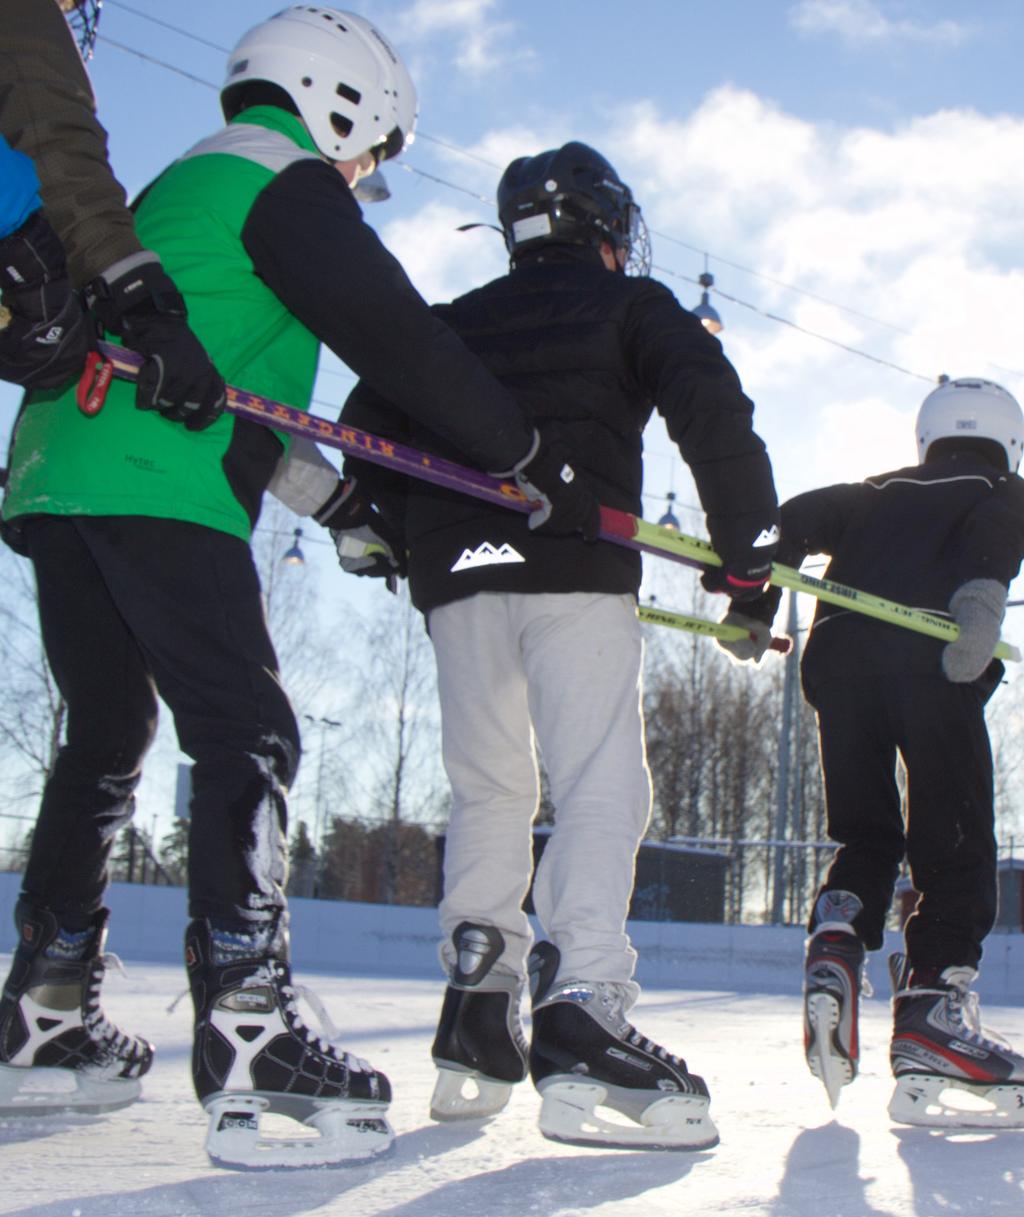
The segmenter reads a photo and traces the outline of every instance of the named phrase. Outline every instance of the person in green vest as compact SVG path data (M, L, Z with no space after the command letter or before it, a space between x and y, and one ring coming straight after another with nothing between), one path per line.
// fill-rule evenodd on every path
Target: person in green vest
M77 410L75 384L31 394L16 424L3 517L6 539L34 563L44 648L67 706L66 739L46 785L15 915L19 940L0 1008L0 1113L18 1109L20 1096L63 1074L59 1105L98 1111L133 1101L152 1058L152 1045L113 1026L100 1010L108 857L117 830L128 822L161 697L172 712L181 748L193 759L186 960L195 1008L194 1086L210 1120L206 1149L217 1162L306 1165L371 1156L389 1148L387 1077L310 1030L300 1018L289 969L286 898L286 795L297 770L301 741L266 627L249 541L264 490L287 458L289 437L227 414L199 431L136 408L134 387L115 381L97 414ZM228 125L188 151L150 184L136 210L136 233L172 275L194 330L229 383L304 408L310 401L320 345L324 342L357 373L449 439L472 464L519 478L549 509L544 527L568 532L591 528L597 503L559 451L544 447L519 405L430 310L363 218L350 188L408 143L416 121L416 92L404 64L381 32L357 14L306 5L283 11L247 32L231 55L221 101ZM358 484L338 481L316 515L348 555L361 546L376 553L359 574L399 569L403 559ZM131 314L99 281L89 294L92 310L130 348ZM257 1148L260 1114L269 1110L306 1122L305 1136Z

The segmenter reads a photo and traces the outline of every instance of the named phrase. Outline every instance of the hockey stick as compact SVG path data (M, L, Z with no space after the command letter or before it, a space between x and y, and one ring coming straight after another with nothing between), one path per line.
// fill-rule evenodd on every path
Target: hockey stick
M285 432L310 439L387 468L521 512L532 510L532 505L514 483L496 479L487 474L349 426L333 423L291 406L229 385L227 389L227 410L233 414ZM828 580L824 580L773 562L771 584L807 593L817 598L946 642L959 636L959 626L951 620ZM708 542L653 524L632 514L601 505L601 539L696 567L721 566L721 560ZM102 342L99 351L113 366L114 375L134 380L143 361L134 351ZM997 658L1021 662L1019 649L1001 640L994 651ZM83 386L80 396L88 396L88 386Z
M770 583L776 586L806 592L820 600L839 605L864 615L948 642L959 636L959 627L954 621L924 610L914 608L831 580L819 578L779 563L773 563ZM686 561L696 561L705 566L721 566L721 561L708 542L666 529L625 513L614 513L619 517L626 517L613 523L633 528L633 536L647 552L670 554ZM1022 661L1018 647L1001 640L994 650L994 657L1014 662ZM604 525L606 508L602 508L602 521Z
M637 615L640 620L652 624L656 624L722 640L754 639L754 633L739 626L716 622L664 609L650 605L638 605ZM767 648L786 654L792 649L792 640L785 636L773 636Z

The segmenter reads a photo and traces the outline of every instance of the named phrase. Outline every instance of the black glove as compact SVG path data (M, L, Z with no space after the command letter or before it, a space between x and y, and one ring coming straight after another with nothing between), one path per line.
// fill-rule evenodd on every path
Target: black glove
M0 319L0 378L30 388L53 388L80 374L89 350L94 344L94 335L81 301L72 288L62 244L41 210L36 210L18 230L0 241L0 291L4 311Z
M313 515L314 520L327 527L334 542L342 569L355 575L387 578L391 591L393 579L406 576L407 566L404 540L398 530L391 526L374 507L369 497L362 492L354 478L339 481L336 491Z
M586 541L596 541L600 531L600 503L573 468L567 447L559 440L542 443L539 434L534 432L534 441L525 457L510 470L492 475L499 477L514 477L516 483L527 498L539 502L540 506L530 513L528 525L531 530L552 535L569 535L581 532Z
M183 422L189 431L201 431L215 422L226 407L225 383L188 324L184 300L154 254L146 252L118 262L86 287L88 305L104 328L122 338L126 346L146 357L137 379L136 406L144 410L157 410L168 420Z
M761 529L756 539L734 556L722 552L723 566L706 569L701 577L702 586L707 592L727 594L734 601L753 601L763 594L771 576L772 566L779 545L779 531L776 524Z
M724 593L735 601L747 601L759 598L763 593L771 573L771 563L765 568L745 569L738 573L724 567L709 568L701 575L701 582L704 590L714 593Z

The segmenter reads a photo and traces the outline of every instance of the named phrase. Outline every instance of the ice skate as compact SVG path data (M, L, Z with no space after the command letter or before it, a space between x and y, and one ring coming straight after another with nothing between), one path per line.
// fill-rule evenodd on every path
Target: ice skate
M977 994L969 989L977 974L972 967L953 966L942 969L909 969L907 958L898 953L890 956L889 965L893 984L894 1030L889 1054L896 1085L888 1110L892 1120L913 1125L993 1129L1024 1128L1024 1058L981 1028Z
M133 1103L141 1093L140 1079L153 1062L153 1045L116 1027L106 1017L100 1005L100 991L107 966L121 962L103 951L108 913L102 910L89 929L75 933L62 929L53 913L22 899L15 908L18 943L0 1003L0 1117L69 1113L94 1114L115 1110Z
M604 981L556 980L560 954L552 943L539 943L529 959L533 997L533 1030L529 1058L531 1077L543 1098L539 1129L548 1139L577 1145L660 1150L698 1150L714 1147L720 1138L709 1116L709 1094L704 1080L688 1071L685 1062L638 1032L625 1018L632 994L628 986Z
M211 930L208 921L195 921L186 934L186 961L195 1011L195 1032L192 1068L196 1093L210 1119L205 1147L211 1159L218 1164L253 1168L326 1166L368 1159L391 1148L394 1136L386 1118L391 1095L388 1079L360 1058L339 1051L303 1023L297 1004L304 997L324 1023L326 1034L335 1038L325 1011L313 993L291 982L285 933L272 927L263 933L231 934ZM261 1126L263 1116L284 1116L297 1123L297 1132L279 1136Z
M527 1048L520 1020L519 1008L523 984L518 977L495 966L504 948L504 938L495 927L462 921L453 933L452 941L456 954L431 1053L439 1072L429 1109L432 1118L441 1121L488 1118L502 1110L508 1102L513 1084L523 1080L527 1072Z
M854 1081L859 1063L859 994L861 990L865 949L851 923L863 905L853 893L835 890L822 893L815 906L815 929L807 945L804 981L804 1036L805 1054L809 1070L824 1084L832 1109L836 1107L842 1087Z

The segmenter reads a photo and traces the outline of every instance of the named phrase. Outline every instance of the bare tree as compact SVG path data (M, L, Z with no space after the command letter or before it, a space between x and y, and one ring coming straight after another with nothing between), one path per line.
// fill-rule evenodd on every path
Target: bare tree
M365 665L360 703L361 792L357 801L367 822L384 825L387 844L383 857L384 881L381 899L390 903L399 892L403 834L400 825L414 821L436 821L444 802L441 779L439 725L435 667L423 620L403 589L394 598L381 591L382 599L378 613L361 627Z
M28 853L23 823L34 821L35 805L54 766L64 727L65 703L53 679L40 638L36 589L31 564L0 544L0 669L3 673L4 691L0 703L0 738L2 818L9 826L6 864L20 869Z
M268 626L279 661L283 686L291 701L302 733L303 759L289 801L292 818L305 820L317 849L321 843L315 839L329 819L347 801L350 766L346 761L355 745L356 728L350 711L354 691L361 686L364 674L353 658L355 648L339 645L338 637L327 630L319 614L326 579L342 581L348 577L335 567L334 553L327 533L296 516L268 495L253 540L254 558L260 578ZM288 552L297 546L304 555L300 561L288 560ZM329 726L330 741L324 737Z

